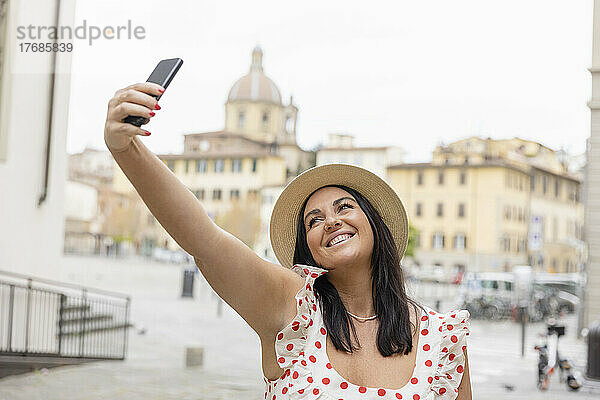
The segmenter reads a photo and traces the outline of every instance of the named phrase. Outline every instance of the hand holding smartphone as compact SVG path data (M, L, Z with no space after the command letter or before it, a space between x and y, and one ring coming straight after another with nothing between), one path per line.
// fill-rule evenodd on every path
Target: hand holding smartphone
M166 59L159 62L147 80L147 82L152 82L160 85L166 89L176 74L183 63L183 60L179 58L175 58L171 59ZM122 121L139 127L149 122L148 118L137 116L128 116ZM159 100L162 94L154 97Z

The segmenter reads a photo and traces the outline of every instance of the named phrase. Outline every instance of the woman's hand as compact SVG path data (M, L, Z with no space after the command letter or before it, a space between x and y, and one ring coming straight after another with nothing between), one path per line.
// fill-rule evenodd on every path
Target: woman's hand
M149 82L137 83L116 91L114 97L109 100L108 105L107 117L105 125L104 136L105 143L111 152L119 152L127 149L130 145L135 135L149 136L150 132L128 123L122 122L128 115L144 117L149 119L155 115L154 110L159 110L158 101L150 95L161 95L165 89L157 84Z

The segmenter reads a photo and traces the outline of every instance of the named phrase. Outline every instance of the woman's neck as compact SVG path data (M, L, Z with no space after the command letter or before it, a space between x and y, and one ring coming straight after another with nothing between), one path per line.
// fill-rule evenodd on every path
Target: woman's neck
M359 317L370 317L375 315L375 311L373 301L371 280L370 271L365 268L360 269L353 269L352 271L337 269L327 274L329 280L335 287L347 311Z

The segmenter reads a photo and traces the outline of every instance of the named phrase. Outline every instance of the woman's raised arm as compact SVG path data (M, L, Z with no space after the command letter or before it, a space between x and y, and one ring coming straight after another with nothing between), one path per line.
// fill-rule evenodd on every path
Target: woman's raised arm
M291 270L264 260L257 255L241 241L215 224L207 214L201 203L158 157L145 146L138 136L147 136L146 131L130 124L122 122L126 116L131 115L153 118L152 110L156 109L156 99L149 95L159 94L160 86L149 82L132 85L116 92L114 97L109 101L104 136L106 144L119 166L156 219L182 248L193 256L200 271L218 295L238 312L259 335L267 337L281 329L294 315L296 306L294 295L303 284L303 280Z

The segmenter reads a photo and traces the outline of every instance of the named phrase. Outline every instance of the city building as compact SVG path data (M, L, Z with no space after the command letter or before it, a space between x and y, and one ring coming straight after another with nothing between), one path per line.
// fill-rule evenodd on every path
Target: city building
M87 182L93 185L111 185L115 167L112 155L108 151L95 149L86 147L83 152L68 155L68 179L76 180L82 182Z
M496 140L473 137L444 146L439 146L434 150L431 163L397 164L388 168L388 180L406 204L410 222L419 230L414 261L418 265L439 266L449 269L476 271L510 271L513 265L531 264L536 270L554 272L579 272L582 257L583 209L580 196L582 179L568 172L568 168L560 162L553 151L541 144L516 138L508 140Z
M0 0L0 227L0 270L53 279L60 277L60 265L63 249L64 226L63 207L65 192L65 174L67 167L66 147L70 89L71 52L19 52L19 42L15 34L17 26L26 26L32 24L72 26L75 18L75 3L64 3L57 14L59 0L42 1ZM21 307L24 303L18 300L16 306Z
M330 163L346 163L356 165L370 170L385 180L387 180L387 167L391 165L398 164L403 162L404 150L397 146L371 146L359 147L354 145L354 136L347 134L336 134L332 133L328 135L328 140L324 147L320 148L317 152L316 159L316 165L320 165Z

